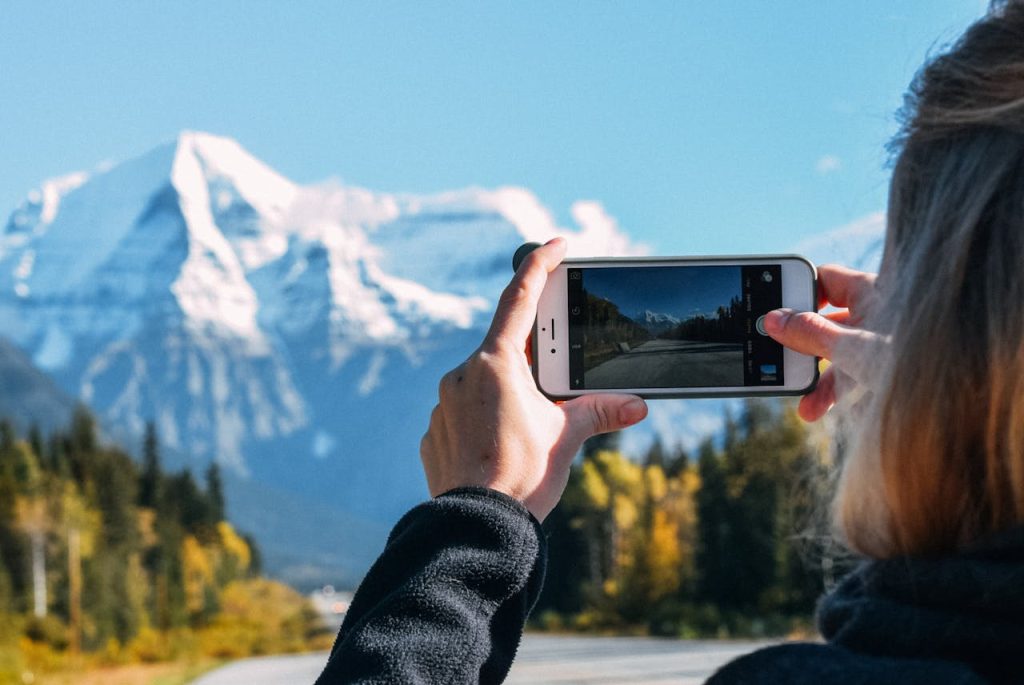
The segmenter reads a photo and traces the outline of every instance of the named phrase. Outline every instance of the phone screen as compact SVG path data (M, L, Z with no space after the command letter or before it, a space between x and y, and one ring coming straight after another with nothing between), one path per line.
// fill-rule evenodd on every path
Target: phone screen
M775 386L784 385L783 347L758 330L762 315L782 306L782 270L779 264L752 265L589 267L567 269L569 340L570 388L575 390Z

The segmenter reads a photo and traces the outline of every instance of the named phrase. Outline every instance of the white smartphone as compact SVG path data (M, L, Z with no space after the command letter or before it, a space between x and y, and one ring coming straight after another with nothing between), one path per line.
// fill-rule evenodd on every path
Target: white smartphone
M773 396L805 394L814 388L818 378L818 359L785 348L763 333L763 315L781 306L800 311L816 311L816 269L808 259L794 255L693 257L566 260L550 274L540 301L533 337L533 370L539 390L552 399L566 399L590 393L623 392L650 398Z

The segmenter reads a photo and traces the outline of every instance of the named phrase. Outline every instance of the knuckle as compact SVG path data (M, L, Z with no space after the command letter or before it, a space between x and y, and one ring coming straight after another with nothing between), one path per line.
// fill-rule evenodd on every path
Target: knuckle
M461 366L446 373L440 380L438 390L438 396L443 403L450 398L459 382L462 377L462 373ZM439 407L434 409L436 412ZM435 417L432 414L432 419Z
M474 373L486 378L500 376L504 367L504 361L509 350L509 344L507 340L500 338L493 342L491 349L487 350L482 350L475 355L472 362Z
M528 280L525 276L515 278L504 290L499 298L499 309L504 309L516 306L529 296L530 290Z
M853 272L850 277L851 283L851 292L854 297L862 297L866 296L874 289L877 277L873 274L865 272Z
M825 318L814 312L807 311L795 313L786 324L786 328L792 327L805 329L811 332L819 332L826 328Z
M607 407L603 404L598 402L591 403L591 410L593 425L596 433L602 433L610 431L613 427L610 414Z
M505 359L510 359L522 353L522 347L514 343L506 337L500 336L492 340L487 350L482 351L477 363L485 370L494 370L503 364Z
M528 254L524 260L520 272L526 274L541 267L543 263L544 250L534 250Z
M420 454L422 458L426 459L434 453L434 446L439 434L443 429L444 413L439 403L433 409L431 413L428 428L425 433L421 436L419 447Z

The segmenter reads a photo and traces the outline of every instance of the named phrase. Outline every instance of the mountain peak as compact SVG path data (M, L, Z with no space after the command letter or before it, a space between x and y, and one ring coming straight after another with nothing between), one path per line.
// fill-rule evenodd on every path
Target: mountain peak
M172 175L181 167L191 167L194 162L198 166L194 170L215 192L211 200L215 207L223 211L229 208L234 201L240 198L261 213L280 217L293 201L297 190L295 185L248 152L234 139L203 132L185 130L178 134L175 144L174 168Z
M184 130L172 140L124 162L47 183L14 214L0 238L0 328L70 393L88 402L109 421L136 431L149 419L158 420L170 443L188 444L198 457L216 456L244 472L243 444L280 438L302 430L333 430L323 417L334 416L335 406L324 399L324 378L352 383L358 407L395 373L434 375L422 366L454 342L473 337L509 276L509 257L522 242L565 235L575 256L624 254L637 249L596 203L577 203L571 210L579 228L563 228L527 188L470 188L429 195L383 193L332 182L302 187L282 176L230 138Z

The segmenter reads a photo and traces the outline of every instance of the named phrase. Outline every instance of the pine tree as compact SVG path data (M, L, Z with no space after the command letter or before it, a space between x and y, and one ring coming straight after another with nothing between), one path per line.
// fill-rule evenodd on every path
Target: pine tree
M574 466L570 473L568 485L562 500L543 522L543 528L548 537L548 562L544 585L533 615L539 615L546 611L555 611L561 614L573 614L582 610L584 605L583 588L587 580L587 542L578 520L584 515L580 504L580 469Z
M225 511L225 501L223 489L223 484L218 464L214 461L209 466L206 472L206 487L207 497L209 504L209 519L214 523L221 521L226 520Z
M697 495L698 527L698 545L696 557L697 577L697 596L700 600L721 606L729 604L732 589L731 580L727 574L728 559L731 553L728 509L729 505L726 481L719 458L709 438L700 445L698 453L698 467L701 485Z
M45 453L44 446L44 440L38 424L34 423L30 427L27 438L28 443L31 450L45 464L46 460L44 458ZM46 464L46 466L52 469L52 464Z
M0 419L0 452L8 453L13 449L15 438L15 432L13 424L7 419Z
M667 460L666 451L663 444L658 437L652 443L643 460L644 467L656 466L664 470L667 464Z
M249 548L250 552L250 560L248 572L251 577L260 576L263 572L263 563L262 554L258 545L255 539L251 534L243 533L242 537Z
M774 434L776 416L765 401L746 400L738 424L737 437L723 455L728 494L727 517L731 554L726 561L726 576L734 587L726 603L732 608L750 611L756 607L763 593L774 584L776 569L775 544L779 482L781 476L779 446Z
M97 638L104 641L113 637L124 643L131 639L142 625L144 609L144 588L139 586L142 573L138 518L136 512L138 472L132 459L118 450L101 449L90 455L91 470L95 477L90 484L94 494L94 505L100 513L102 527L98 537L96 554L85 568L84 596L86 600L86 611L92 615L97 628Z
M16 437L12 425L6 421L0 421L0 566L4 567L2 574L6 576L10 586L10 603L14 611L26 611L30 605L27 599L31 591L31 581L28 566L22 562L29 557L28 541L19 528L17 502L21 494L21 488L17 474L15 442Z
M139 506L155 509L161 494L162 476L159 451L159 443L157 433L154 424L150 421L146 426L143 447L143 465L139 483Z
M64 438L65 444L64 450L68 459L70 471L80 487L85 487L88 482L92 480L93 471L91 457L96 452L97 446L96 423L89 411L83 405L78 405L75 409L72 419L70 430Z
M665 469L666 475L671 478L676 478L682 475L689 468L690 462L690 457L684 447L680 446L676 449L675 453L668 457Z
M593 436L584 442L582 449L583 455L586 457L592 456L601 452L610 452L617 451L621 438L620 431L614 431Z

